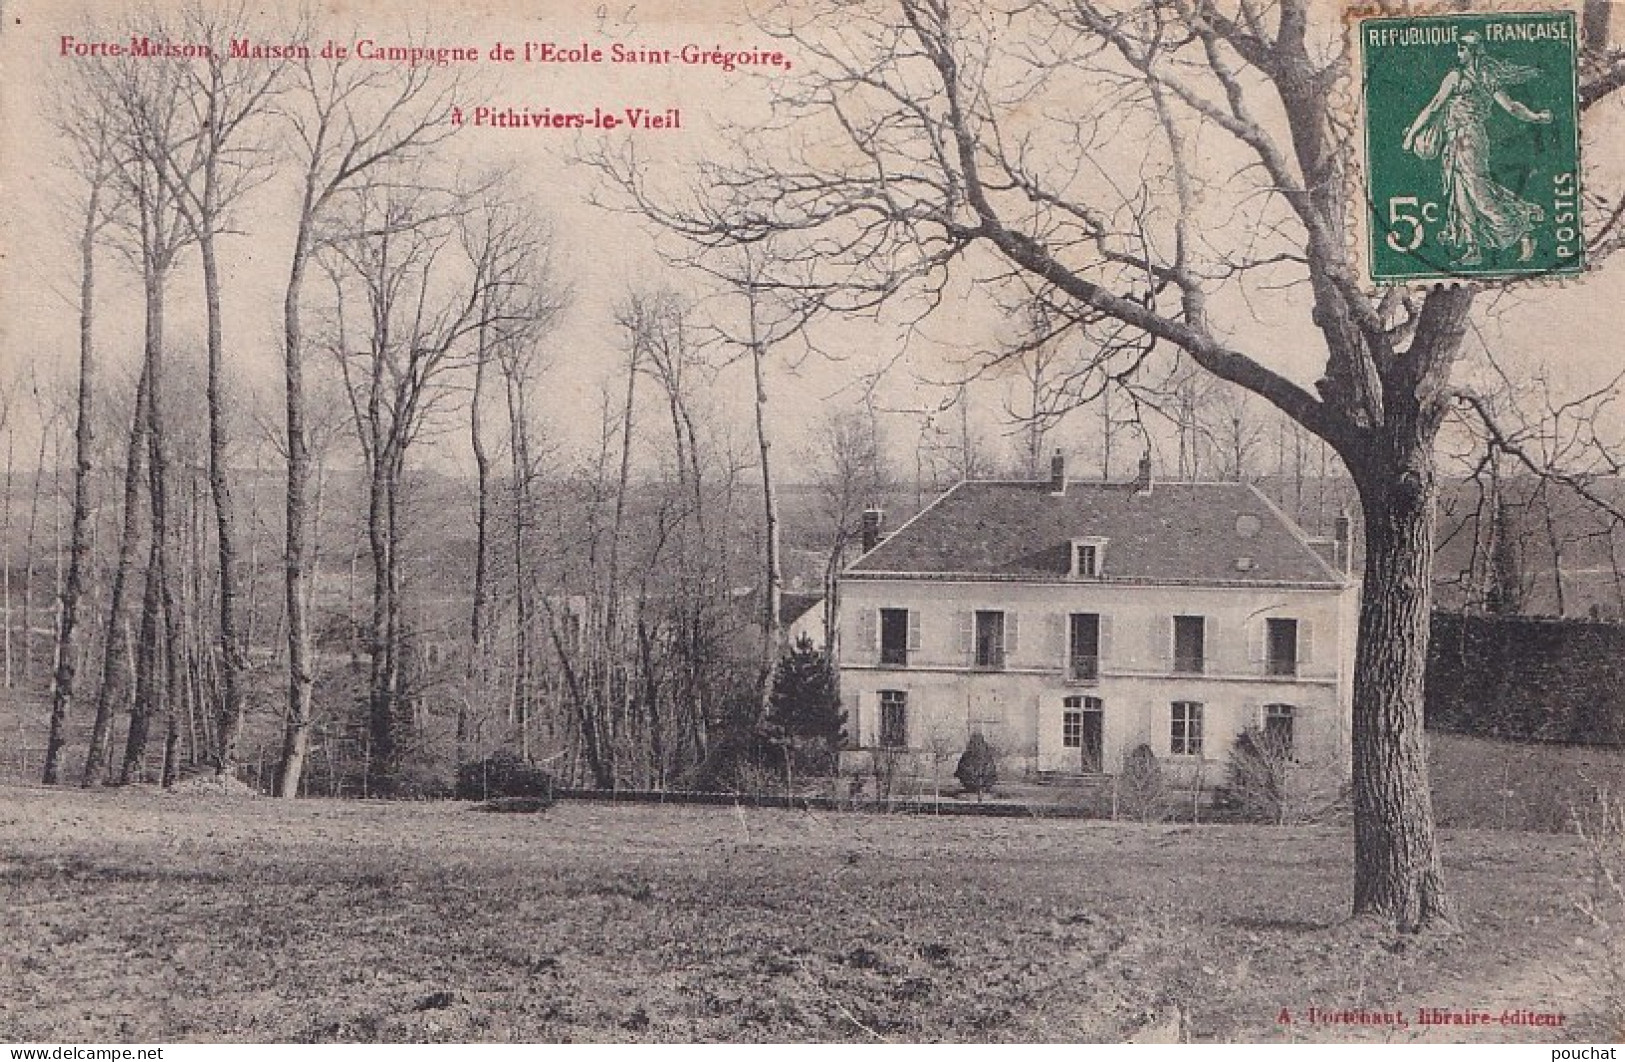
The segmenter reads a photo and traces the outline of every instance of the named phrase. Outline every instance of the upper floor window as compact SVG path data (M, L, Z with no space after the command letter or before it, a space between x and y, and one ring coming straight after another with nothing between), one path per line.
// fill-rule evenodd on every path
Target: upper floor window
M880 661L882 665L907 666L909 659L910 612L906 609L896 608L881 608L880 613Z
M1184 701L1175 701L1171 707L1170 753L1176 755L1187 755L1198 756L1202 753L1203 741L1203 706L1200 702Z
M880 695L880 722L879 743L882 748L891 749L907 748L907 691L891 690L881 690Z
M1299 672L1299 625L1296 619L1271 618L1266 620L1266 671L1268 675L1293 676Z
M974 612L974 663L976 667L997 669L1005 667L1006 643L1006 614L1001 611L979 611Z
M1174 671L1186 673L1202 673L1205 669L1205 617L1181 615L1173 617L1174 661Z
M1079 578L1098 578L1102 574L1106 540L1102 538L1073 539L1071 546L1071 576Z
M1098 679L1101 651L1101 616L1093 613L1072 613L1068 619L1068 678L1075 681L1092 681Z

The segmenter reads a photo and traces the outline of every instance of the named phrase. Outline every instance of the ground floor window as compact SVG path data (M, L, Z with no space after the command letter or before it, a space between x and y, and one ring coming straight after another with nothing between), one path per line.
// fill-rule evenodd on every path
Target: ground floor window
M880 693L880 726L879 743L882 748L898 749L907 747L907 691L883 690Z
M1171 708L1170 753L1176 755L1201 755L1203 746L1203 704L1191 701L1175 701Z
M1267 704L1264 710L1264 732L1271 745L1287 757L1291 757L1294 749L1296 708L1289 704Z

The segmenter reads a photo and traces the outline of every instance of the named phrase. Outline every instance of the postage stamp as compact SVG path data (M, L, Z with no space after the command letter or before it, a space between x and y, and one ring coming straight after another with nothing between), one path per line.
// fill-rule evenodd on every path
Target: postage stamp
M1578 274L1584 267L1576 78L1578 50L1576 17L1570 10L1423 14L1357 20L1360 100L1365 121L1362 184L1367 280L1379 284L1448 280L1540 278Z

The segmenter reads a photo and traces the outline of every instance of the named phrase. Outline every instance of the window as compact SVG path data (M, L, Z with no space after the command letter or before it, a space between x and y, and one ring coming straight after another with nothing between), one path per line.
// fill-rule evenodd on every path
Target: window
M1069 616L1068 649L1068 679L1075 681L1095 681L1099 676L1101 630L1100 615L1090 613L1074 613Z
M907 747L907 695L906 691L882 690L880 694L880 726L879 743L882 748L899 749Z
M1266 740L1288 758L1292 757L1294 746L1294 733L1295 707L1288 704L1268 704L1264 710L1264 733Z
M1170 741L1170 754L1198 756L1202 753L1203 738L1202 733L1203 706L1200 702L1178 701L1172 703Z
M1298 673L1298 622L1294 619L1281 619L1271 618L1266 621L1266 671L1268 675L1293 676Z
M1205 618L1200 616L1174 616L1174 670L1183 673L1200 673L1204 672L1205 628Z
M1071 575L1078 578L1097 578L1101 576L1103 568L1103 559L1106 543L1106 539L1096 538L1072 540Z
M904 666L908 665L909 645L909 610L896 608L881 608L880 613L880 661L881 665Z
M1005 613L998 611L975 611L974 616L974 665L979 668L1002 669L1005 664Z

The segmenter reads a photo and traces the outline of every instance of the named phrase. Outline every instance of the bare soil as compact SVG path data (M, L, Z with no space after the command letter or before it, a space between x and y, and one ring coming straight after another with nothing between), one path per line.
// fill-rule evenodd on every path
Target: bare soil
M466 805L244 799L226 793L0 787L0 1041L1082 1041L1172 1038L1215 1040L1571 1041L1609 1036L1595 932L1575 907L1587 884L1580 844L1568 835L1481 831L1446 832L1444 853L1465 924L1459 934L1401 938L1379 926L1349 921L1349 833L1334 827L1148 826L1074 820L972 819L566 802L538 815L477 815ZM1563 1013L1563 1025L1417 1026L1417 1008ZM1409 1027L1312 1021L1308 1008L1403 1015Z

